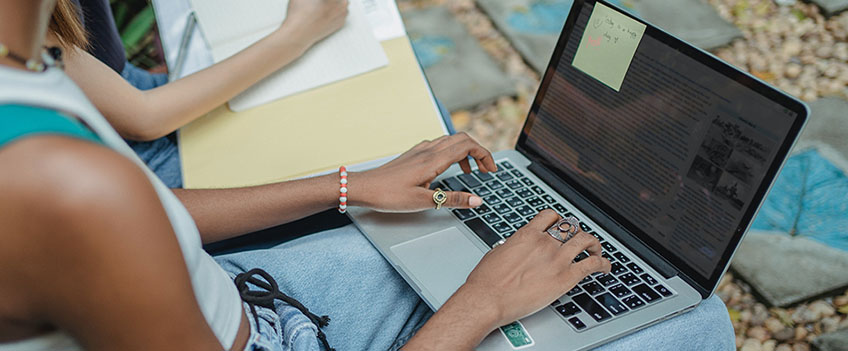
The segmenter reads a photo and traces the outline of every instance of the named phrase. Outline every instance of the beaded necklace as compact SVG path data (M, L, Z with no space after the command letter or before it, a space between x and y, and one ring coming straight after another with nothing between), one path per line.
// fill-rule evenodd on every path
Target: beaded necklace
M46 70L48 66L61 66L61 50L57 47L45 47L42 59L46 59L50 62L46 65L43 61L39 61L35 59L29 59L10 51L6 45L0 43L0 58L7 57L24 65L28 70L36 72L42 72Z

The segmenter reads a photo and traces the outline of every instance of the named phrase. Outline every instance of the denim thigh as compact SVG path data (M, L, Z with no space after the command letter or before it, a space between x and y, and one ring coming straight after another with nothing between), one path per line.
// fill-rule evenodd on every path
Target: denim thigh
M136 141L126 140L129 145L157 176L170 188L179 188L183 187L182 180L181 167L177 142L176 131L168 135L152 141ZM127 62L121 74L124 79L140 90L149 90L168 83L167 74L153 74L139 68ZM148 116L137 116L137 118L145 118Z
M214 257L231 274L238 274L254 268L265 269L277 282L282 292L299 301L315 315L330 315L330 324L322 329L326 333L329 344L338 350L385 350L399 347L404 344L432 313L426 305L360 232L354 225L343 227L314 234L281 244L269 249L246 251ZM294 345L298 351L318 349L316 329L306 317L288 304L278 301L275 306L280 335L277 342L281 342L284 350ZM300 337L299 332L310 337Z

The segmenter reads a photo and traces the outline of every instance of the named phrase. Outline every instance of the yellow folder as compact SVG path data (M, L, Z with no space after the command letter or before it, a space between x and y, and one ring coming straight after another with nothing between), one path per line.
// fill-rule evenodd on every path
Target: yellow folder
M232 112L225 104L181 129L179 135L184 184L185 188L217 188L255 185L293 179L333 170L342 165L353 165L399 154L421 141L438 137L445 133L441 119L408 39L404 36L380 42L389 60L389 65L374 71L289 97L239 113Z

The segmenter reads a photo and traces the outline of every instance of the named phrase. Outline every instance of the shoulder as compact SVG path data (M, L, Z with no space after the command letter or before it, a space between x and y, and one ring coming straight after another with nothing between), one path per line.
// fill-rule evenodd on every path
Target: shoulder
M74 214L82 210L94 211L104 207L115 206L125 202L132 193L146 190L152 187L141 168L125 157L104 146L75 138L55 135L42 136L31 136L15 142L0 149L0 188L4 189L4 195L0 202L14 202L17 208L38 212L44 215Z

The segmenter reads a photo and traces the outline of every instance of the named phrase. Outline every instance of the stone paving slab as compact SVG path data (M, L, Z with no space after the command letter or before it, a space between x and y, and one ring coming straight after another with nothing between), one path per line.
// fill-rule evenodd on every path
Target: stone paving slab
M809 103L811 114L792 155L783 168L752 225L752 232L744 241L731 266L770 303L776 306L790 305L848 285L848 234L848 132L848 118L844 111L848 110L848 101L838 98L825 98Z
M551 54L573 3L573 0L477 0L478 5L492 20L497 27L508 39L529 65L538 72L543 72L549 63Z
M704 0L629 0L636 13L647 21L696 46L706 50L710 50L727 45L734 39L742 36L742 32L732 24L723 19L713 7Z
M573 0L477 0L477 2L532 67L542 73L549 63L549 59L571 7ZM742 35L740 30L720 17L713 7L703 0L615 0L611 2L663 28L679 37L707 50L726 45L732 40Z
M810 0L810 2L814 3L820 7L826 16L832 16L842 12L848 10L848 0Z
M821 351L848 351L848 329L843 329L822 335L813 340L813 344L816 350Z
M827 97L813 101L808 104L811 110L811 117L806 125L796 149L801 149L809 147L813 147L824 144L837 153L836 157L831 157L833 162L843 170L843 172L848 173L848 139L848 105L848 101L838 97Z
M848 254L848 195L848 147L848 117L845 113L848 109L848 102L839 98L824 98L810 103L811 115L792 155L786 163L751 228L762 230L773 230L807 236L829 246L843 250Z
M783 233L752 231L748 233L733 260L732 267L736 274L749 283L771 306L788 306L822 294L831 292L848 285L848 255L843 251L832 248L804 237L791 237Z
M455 18L450 11L443 7L435 7L427 9L408 11L401 13L414 49L436 96L450 111L472 107L484 102L489 102L501 96L516 95L515 85L507 75Z

